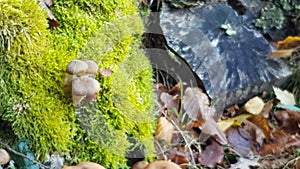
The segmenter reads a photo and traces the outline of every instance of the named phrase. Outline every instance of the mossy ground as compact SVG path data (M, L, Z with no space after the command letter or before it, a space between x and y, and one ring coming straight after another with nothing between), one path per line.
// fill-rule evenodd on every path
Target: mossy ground
M131 1L114 0L110 1L99 0L95 1L63 1L57 0L51 10L60 23L60 27L50 31L47 24L46 13L35 1L25 0L21 2L14 0L5 0L0 3L0 14L1 18L0 25L0 50L1 54L0 73L0 117L4 125L11 126L11 131L15 136L12 140L16 140L25 138L30 140L31 149L41 161L47 154L57 151L63 154L69 153L72 159L68 163L86 160L100 163L108 168L120 168L126 166L126 153L131 145L129 139L134 138L138 145L143 145L147 151L147 158L153 157L154 152L152 136L154 128L154 118L152 114L153 103L152 86L152 73L150 64L140 48L140 40L143 29L142 21L138 16L136 5ZM102 88L96 101L78 109L73 109L72 98L64 92L64 79L66 66L72 59L92 59L99 64L100 69L109 68L115 72L109 77L98 78Z

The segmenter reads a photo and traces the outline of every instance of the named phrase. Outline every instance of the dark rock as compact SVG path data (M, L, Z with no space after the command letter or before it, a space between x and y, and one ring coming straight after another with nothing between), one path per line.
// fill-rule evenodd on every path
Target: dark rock
M160 25L169 47L185 60L191 68L199 77L203 82L206 90L211 98L222 98L226 105L243 102L247 99L264 91L269 91L272 85L280 85L292 73L287 66L277 60L267 60L266 58L272 51L272 47L264 37L258 32L250 29L243 25L243 18L236 13L230 6L222 3L216 3L199 7L184 9L170 9L164 3L160 17ZM180 69L175 70L180 72Z

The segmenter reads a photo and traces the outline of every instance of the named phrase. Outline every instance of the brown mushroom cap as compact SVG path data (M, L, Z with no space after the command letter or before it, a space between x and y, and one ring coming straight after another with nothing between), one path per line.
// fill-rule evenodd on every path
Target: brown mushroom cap
M156 161L151 163L150 163L143 169L180 169L182 168L178 165L170 161Z
M4 165L7 164L10 160L10 156L6 150L2 149L0 149L0 165Z
M146 161L140 161L136 163L132 166L132 169L144 169L149 163Z
M97 73L98 69L98 65L92 60L87 60L83 62L87 63L88 67L88 68L85 73L92 74L93 74Z
M72 75L75 74L82 74L86 72L88 68L88 64L86 62L79 60L73 60L69 62L67 66L67 70L66 68L67 73L72 74Z
M77 78L72 81L72 94L76 96L92 96L97 94L100 90L100 85L98 81L93 78L86 76L82 76Z
M79 163L75 166L66 166L61 169L105 169L104 167L96 163L90 162L81 162Z

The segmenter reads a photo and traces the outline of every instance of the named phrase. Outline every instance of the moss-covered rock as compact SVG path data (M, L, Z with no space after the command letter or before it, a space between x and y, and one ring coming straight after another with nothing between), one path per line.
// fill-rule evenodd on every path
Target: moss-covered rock
M152 81L152 73L150 64L140 47L141 34L143 30L142 22L138 15L136 5L131 1L114 0L110 1L99 0L93 1L85 1L57 0L51 9L56 18L60 21L60 27L50 31L48 29L46 12L42 10L37 2L28 0L21 1L11 0L5 0L0 2L0 51L1 55L0 72L0 117L11 129L15 136L15 140L22 139L28 139L32 150L38 158L42 159L45 155L54 151L70 154L72 159L69 163L87 160L99 163L108 168L118 168L126 166L126 156L132 144L129 140L134 139L136 147L144 147L147 152L147 158L153 157L154 150L152 136L154 128L154 118L151 114L153 106ZM96 101L74 110L71 97L64 90L64 79L67 64L73 59L95 60L100 69L109 68L113 70L113 74L109 77L97 78L101 86L101 90Z

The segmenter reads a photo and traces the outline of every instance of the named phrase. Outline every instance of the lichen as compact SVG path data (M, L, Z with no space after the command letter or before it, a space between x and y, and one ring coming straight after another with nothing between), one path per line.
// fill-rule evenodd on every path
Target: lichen
M153 103L152 86L152 70L148 60L140 48L140 43L143 26L138 14L136 6L133 1L124 1L120 0L106 1L102 0L90 1L57 0L50 9L60 23L60 27L56 28L52 31L48 30L46 13L37 2L28 0L21 1L11 0L5 0L0 3L0 15L2 19L0 23L0 92L0 118L10 127L16 139L26 139L30 141L30 148L35 153L36 159L41 160L48 154L57 151L61 153L69 153L72 159L69 163L77 162L86 160L100 163L108 168L117 168L126 167L126 156L132 144L129 140L133 137L136 141L136 146L142 146L146 148L147 152L146 158L152 158L154 150L152 136L154 129L154 118L152 114ZM65 72L67 63L75 59L90 59L96 61L100 69L110 68L114 71L110 77L98 78L101 88L97 100L79 109L74 109L71 96L66 93L64 83Z
M300 3L299 1L289 0L269 0L265 3L266 5L262 8L260 16L256 21L255 26L263 31L263 33L267 33L271 30L279 30L286 27L291 23L295 25L298 25L297 16L299 14L300 10Z

